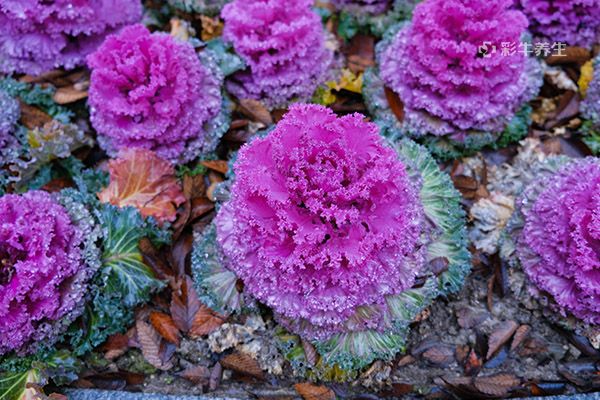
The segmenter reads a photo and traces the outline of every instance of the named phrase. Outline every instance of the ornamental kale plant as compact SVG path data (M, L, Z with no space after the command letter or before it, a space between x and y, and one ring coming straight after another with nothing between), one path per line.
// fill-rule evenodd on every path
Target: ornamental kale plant
M514 117L536 93L541 83L541 75L536 61L519 52L504 54L500 51L502 43L520 43L528 22L522 12L510 8L513 1L453 0L426 0L415 7L412 23L393 27L377 48L378 69L367 72L364 92L370 109L383 126L399 126L403 133L426 142L438 155L448 158L459 155L461 150L474 150L493 143L501 137L504 131L511 138L525 136L528 121ZM404 115L402 121L392 112L389 101L390 95L399 97L404 107ZM479 50L482 45L488 46L490 50L486 55ZM495 53L491 51L493 45L498 49Z
M390 147L384 143L375 124L366 122L360 113L339 118L330 110L316 105L295 105L268 135L256 139L240 150L234 166L235 176L229 200L222 205L212 227L197 239L193 262L198 290L211 307L223 312L240 310L245 298L235 290L237 277L243 281L245 294L271 307L282 326L314 344L329 364L338 363L345 369L361 368L377 358L390 359L403 348L408 325L419 311L437 296L460 288L469 267L469 257L465 247L464 221L457 192L453 188L448 176L442 173L423 148L407 140ZM450 265L447 272L437 276L429 270L429 262L440 257ZM413 287L417 276L428 277L425 284L417 289Z
M600 20L597 16L600 12L600 0L519 0L518 4L529 20L529 29L539 40L544 41L564 43L573 46L591 47L595 44L600 42Z
M271 107L284 107L292 100L309 100L318 85L324 81L332 59L332 52L325 47L325 33L319 17L311 8L313 2L309 0L299 0L292 2L284 2L277 0L235 0L224 7L221 15L224 20L223 39L232 43L235 50L243 59L247 65L247 69L234 74L227 82L227 89L239 99L249 98L262 100Z
M99 267L99 253L94 243L97 236L91 216L83 206L71 201L65 196L53 195L40 191L34 191L19 195L6 195L0 198L0 281L0 356L13 351L20 355L33 353L42 347L52 346L66 330L70 323L82 313L90 279Z
M216 141L228 128L227 121L220 118L223 102L221 91L222 74L214 64L206 57L199 58L191 44L179 41L167 33L152 33L141 24L124 28L119 34L109 36L99 49L88 58L88 63L92 71L89 98L91 121L98 133L99 144L112 156L116 156L119 150L132 147L155 151L160 156L173 162L186 162L198 157L201 153L213 150Z
M568 162L555 173L549 173L529 186L517 202L517 208L511 230L519 261L527 275L537 288L534 292L539 296L547 293L553 300L553 304L564 316L569 313L590 324L600 324L600 308L595 298L600 282L597 272L600 268L600 161L595 157Z
M38 0L0 0L0 24L3 28L0 32L0 71L7 73L25 73L37 75L54 68L63 67L69 69L84 63L85 57L101 43L105 35L127 24L136 22L141 18L142 8L140 1L136 0L80 0L76 2L65 0L48 1Z

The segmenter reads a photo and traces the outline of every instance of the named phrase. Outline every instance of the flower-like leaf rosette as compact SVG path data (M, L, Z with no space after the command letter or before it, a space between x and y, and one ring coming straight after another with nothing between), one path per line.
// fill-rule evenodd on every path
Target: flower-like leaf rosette
M89 281L100 266L100 253L96 243L99 237L99 229L87 208L77 200L70 190L55 194L39 191L28 192L22 195L11 194L0 197L0 213L2 220L0 235L0 355L1 362L12 355L22 356L49 349L59 340L73 321L82 314L87 296Z
M198 56L190 43L181 41L166 33L151 33L143 25L133 25L122 30L119 34L109 36L102 46L87 59L92 71L89 98L92 124L97 131L99 144L113 157L125 148L141 148L154 151L160 156L172 162L188 162L203 154L214 150L220 138L228 129L230 120L230 103L223 94L221 88L224 77L215 60L216 56L206 49Z
M386 135L399 134L411 137L426 145L438 158L451 159L473 152L487 146L500 147L526 136L531 108L526 104L538 91L543 79L539 63L518 50L528 22L521 12L510 8L511 0L492 2L480 0L426 0L415 7L412 22L399 24L391 28L377 47L377 66L366 71L363 93L368 107ZM502 50L503 43L514 43L514 50ZM487 47L487 53L481 49Z
M576 160L561 157L552 159L546 172L527 186L516 203L516 210L508 224L501 254L515 266L521 266L530 281L529 291L552 311L550 318L570 328L580 328L585 335L589 327L600 325L600 305L597 300L600 290L600 160L592 157Z
M0 32L0 71L7 73L25 73L37 75L49 70L62 67L69 69L84 63L85 57L98 47L106 35L128 24L139 22L142 15L142 3L138 0L55 0L51 1L35 0L0 0L0 23L3 28Z
M306 371L328 379L332 367L350 374L378 359L388 360L404 349L408 327L415 317L438 296L458 291L470 267L463 212L459 204L459 196L447 175L442 172L424 148L406 138L388 147L375 124L369 123L359 114L338 118L325 107L313 105L295 105L266 137L257 138L239 152L234 168L229 199L221 206L213 224L196 238L193 255L193 269L198 293L211 308L224 313L240 312L251 298L271 307L280 325L295 335L282 335L284 351L294 366L300 368L308 365L297 335L315 346L321 357L318 370ZM431 266L441 264L447 267L440 270ZM243 282L243 293L239 291L238 281Z
M246 69L237 72L227 79L226 84L228 91L240 99L253 99L263 101L269 108L286 108L291 102L309 100L319 85L325 81L333 60L333 51L326 46L326 35L319 16L312 8L313 0L298 0L291 2L283 2L279 0L235 0L225 6L221 14L224 21L223 40L232 45L236 53L242 58L246 65Z

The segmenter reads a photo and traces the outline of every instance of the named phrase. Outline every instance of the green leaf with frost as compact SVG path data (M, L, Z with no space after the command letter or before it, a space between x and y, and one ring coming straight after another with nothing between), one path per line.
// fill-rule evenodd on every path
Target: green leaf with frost
M100 212L101 223L105 230L103 246L102 266L106 284L105 290L122 294L123 303L127 307L133 307L149 300L151 293L163 287L163 282L155 278L154 274L150 267L145 264L138 245L141 239L146 236L146 223L138 211L130 207L120 209L113 206L105 205Z
M0 374L0 400L19 400L28 398L33 395L33 389L27 389L26 385L29 383L39 383L39 378L37 370L28 370L28 371L17 373L6 373Z

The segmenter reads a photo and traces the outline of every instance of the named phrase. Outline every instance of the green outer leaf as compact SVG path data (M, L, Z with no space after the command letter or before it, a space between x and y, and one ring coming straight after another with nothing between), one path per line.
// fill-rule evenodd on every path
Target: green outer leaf
M104 249L102 256L103 267L106 278L106 284L105 291L121 293L124 305L128 307L133 307L148 300L152 292L163 287L163 283L155 278L151 268L144 263L138 245L144 234L144 220L136 209L130 207L121 209L111 206L106 206L101 212L101 219L105 228Z
M63 123L69 123L73 113L68 109L55 103L53 99L55 88L51 86L45 88L37 84L29 84L17 81L12 78L0 79L0 90L5 90L11 97L18 97L27 104L37 106L41 108L53 117Z
M38 372L35 370L29 370L21 373L8 373L0 374L0 400L21 400L25 395L27 383L34 383L38 381Z
M225 268L222 259L224 257L218 248L218 244L216 238L216 228L214 224L211 224L202 235L196 236L192 256L192 271L196 290L202 302L212 309L222 314L235 313L241 311L243 304L242 294L237 290L236 284L238 279L235 273Z

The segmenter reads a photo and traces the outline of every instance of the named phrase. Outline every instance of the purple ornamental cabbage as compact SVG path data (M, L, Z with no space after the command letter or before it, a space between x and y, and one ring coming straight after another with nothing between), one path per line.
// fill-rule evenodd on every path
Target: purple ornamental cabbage
M313 343L328 365L336 363L350 370L364 367L375 359L390 359L404 347L408 327L416 315L440 294L455 291L461 287L470 262L465 239L464 220L456 190L425 149L408 139L390 146L385 144L377 126L358 114L339 117L323 106L298 104L291 106L290 110L268 135L256 139L241 149L236 160L229 200L221 206L213 225L197 239L192 260L196 286L204 302L220 312L235 312L242 308L246 295L272 307L279 323L292 332ZM433 258L448 263L447 275L430 271ZM244 284L244 294L239 293L236 284L239 278ZM423 277L425 283L413 288L417 276Z
M524 271L540 291L550 294L563 314L570 313L589 324L600 324L600 304L597 300L600 293L600 160L594 157L571 162L564 166L555 174L551 174L529 186L517 204L525 224L516 242L517 254Z
M600 41L600 0L519 0L519 5L529 20L529 30L540 40L552 43L559 42L574 46L591 47Z
M405 115L402 128L411 136L433 135L438 138L445 137L466 147L481 147L482 141L493 142L529 99L535 95L541 83L538 63L517 50L528 21L522 12L511 9L512 0L489 1L485 0L426 0L416 6L411 23L392 30L378 48L379 73L382 83L398 95L404 105ZM502 53L502 43L514 43L514 53ZM489 50L486 58L478 50L487 41ZM497 50L494 54L491 46L496 46ZM369 101L369 87L365 93ZM387 105L386 114L392 114ZM370 79L367 75L367 87Z
M202 63L191 44L180 41L167 33L152 33L142 25L134 25L123 29L119 34L109 36L99 49L88 58L88 63L92 71L89 96L92 123L98 134L99 143L111 156L115 156L122 148L142 148L156 152L163 158L173 161L187 162L197 157L207 146L208 126L220 114L222 101L220 72Z
M380 14L384 12L390 8L392 4L392 0L333 0L332 4L338 9L355 13L359 13Z
M59 201L59 195L54 196L42 191L33 191L20 195L6 195L0 198L0 295L0 355L15 351L19 354L33 353L40 346L51 346L70 324L82 311L87 282L97 267L87 263L88 242L92 236L89 215L81 206L69 201L63 206Z
M581 104L581 112L584 118L592 122L593 126L597 129L600 129L600 55L594 61L594 75L588 87L584 101Z
M34 0L0 0L0 71L7 73L25 73L37 75L54 68L64 67L68 69L83 64L87 55L96 49L107 34L125 25L139 21L142 14L142 6L140 0L56 0L52 1Z
M237 73L227 82L227 89L238 98L249 98L262 100L271 107L284 107L292 100L309 100L319 84L323 82L332 59L332 52L325 47L325 35L319 16L311 8L313 0L282 1L278 0L235 0L224 7L221 15L224 20L223 38L232 43L235 50L243 59L247 65L247 69Z
M424 222L423 210L418 198L417 187L411 183L405 167L392 149L383 145L375 125L364 122L362 115L356 114L338 119L330 110L314 106L294 106L268 137L256 140L240 151L235 167L236 180L232 188L232 200L223 206L216 220L218 240L224 252L231 260L231 266L253 296L274 309L289 324L304 318L310 323L301 333L311 339L322 339L342 330L349 317L363 304L384 304L385 295L396 294L411 287L423 263L423 247L419 246L420 228ZM373 320L375 327L383 321Z

